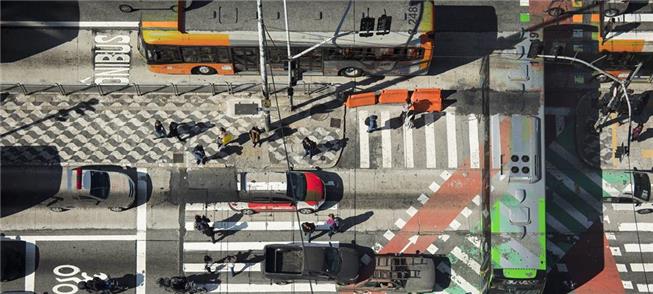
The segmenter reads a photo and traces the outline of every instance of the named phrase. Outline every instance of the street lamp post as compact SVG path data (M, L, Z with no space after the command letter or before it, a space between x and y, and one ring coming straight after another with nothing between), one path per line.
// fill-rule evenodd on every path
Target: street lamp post
M262 4L261 0L257 0L257 22L258 28L259 50L259 56L260 70L262 82L262 90L264 98L263 103L263 108L265 119L265 127L266 131L270 131L271 127L270 109L271 105L269 94L269 90L268 86L265 56L264 33L264 27L262 11Z

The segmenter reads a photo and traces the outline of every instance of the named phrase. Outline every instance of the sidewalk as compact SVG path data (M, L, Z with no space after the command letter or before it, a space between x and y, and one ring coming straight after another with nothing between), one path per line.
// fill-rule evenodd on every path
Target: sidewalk
M3 165L14 164L117 164L142 167L155 166L197 166L190 151L198 144L202 144L211 160L206 164L213 167L234 166L241 168L286 168L284 142L280 129L262 135L263 146L254 148L249 140L248 133L252 126L264 127L264 115L255 108L260 107L261 97L256 93L241 92L233 95L221 94L215 96L201 95L176 96L172 95L150 95L141 97L130 95L109 95L99 99L92 95L77 94L64 97L52 94L6 97L0 109L0 115L3 119L0 129L0 145L3 151ZM296 168L307 168L312 166L331 167L337 162L341 149L338 143L344 133L344 109L337 97L331 95L316 99L306 96L295 97L295 103L302 106L291 113L286 97L279 97L279 110L285 126L284 132L290 164ZM167 130L169 122L207 122L215 125L205 132L181 142L174 138L156 139L152 131L155 119L161 120ZM307 136L317 143L321 152L311 159L303 157L304 151L300 141ZM217 140L220 127L224 127L234 135L234 142L218 151ZM274 102L271 116L273 124L280 120ZM253 114L236 114L249 109Z
M633 114L632 129L639 123L644 123L644 127L639 140L631 142L629 159L623 150L628 144L628 126L627 118L622 119L623 125L616 121L616 114L611 114L609 122L600 133L595 132L593 127L598 118L599 109L596 101L599 97L589 96L583 96L576 109L576 142L578 154L584 162L593 167L604 169L630 169L634 167L649 170L653 165L653 141L649 139L653 136L653 120L649 119L653 111L653 101L649 100L639 115ZM640 84L634 84L636 94L643 92ZM609 90L601 88L601 96Z

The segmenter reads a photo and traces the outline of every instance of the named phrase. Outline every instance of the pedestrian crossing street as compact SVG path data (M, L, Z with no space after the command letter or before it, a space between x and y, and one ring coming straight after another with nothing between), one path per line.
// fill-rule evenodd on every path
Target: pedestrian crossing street
M348 116L357 121L358 163L358 168L407 168L454 169L465 166L473 168L480 168L480 141L479 120L476 114L457 114L455 107L447 107L443 113L423 113L416 116L413 128L406 128L400 118L401 110L396 107L378 108L361 110L349 110ZM377 129L368 134L368 122L370 116L377 116Z

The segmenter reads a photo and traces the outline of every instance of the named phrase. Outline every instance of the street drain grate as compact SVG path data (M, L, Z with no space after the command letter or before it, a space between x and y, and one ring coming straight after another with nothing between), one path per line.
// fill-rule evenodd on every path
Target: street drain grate
M237 115L254 115L258 114L259 108L258 104L256 103L237 103L239 104L235 104L235 108L234 108L236 116Z
M184 153L173 153L173 163L184 163Z
M340 128L341 126L341 119L333 118L331 118L330 123L330 127L335 128Z

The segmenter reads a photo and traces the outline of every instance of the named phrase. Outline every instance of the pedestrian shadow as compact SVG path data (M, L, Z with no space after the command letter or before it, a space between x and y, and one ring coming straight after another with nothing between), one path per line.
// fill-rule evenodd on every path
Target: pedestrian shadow
M206 122L200 122L196 123L194 122L190 122L180 123L177 127L177 131L183 141L201 134L216 126L212 123L208 121Z
M188 280L198 284L197 286L205 288L208 292L212 292L213 290L217 290L222 281L219 278L219 273L205 273L203 274L195 274L187 276L186 277Z
M336 139L328 141L327 142L318 144L318 148L321 152L332 151L337 151L345 148L346 147L349 140L348 138L343 138L341 139Z
M215 154L219 156L218 158L222 157L226 157L231 155L234 154L241 155L243 147L241 146L227 145L223 147Z
M11 130L2 134L0 134L0 138L4 137L25 129L29 128L33 126L44 122L48 120L53 119L62 122L69 120L72 112L76 113L80 115L85 115L87 111L95 112L96 110L95 105L99 104L99 99L93 98L87 101L83 101L72 107L65 109L60 110L56 113L45 117L27 124Z
M112 291L112 293L121 293L126 291L129 289L133 289L143 282L143 276L140 272L136 275L132 274L126 274L121 277L113 279L121 286L121 290L119 291Z
M653 137L653 128L648 128L643 132L641 133L637 140L635 140L633 141L641 142L646 140L652 137Z
M236 223L243 218L243 213L238 213L231 216L220 221L219 223L226 224L217 226L215 221L213 225L214 232L219 233L220 237L215 240L218 242L229 236L234 234L237 232L247 228L247 224L245 223L227 226L226 223Z
M340 225L339 232L345 232L351 228L368 220L374 215L373 211L368 211L362 214L350 217L348 217L340 222Z

